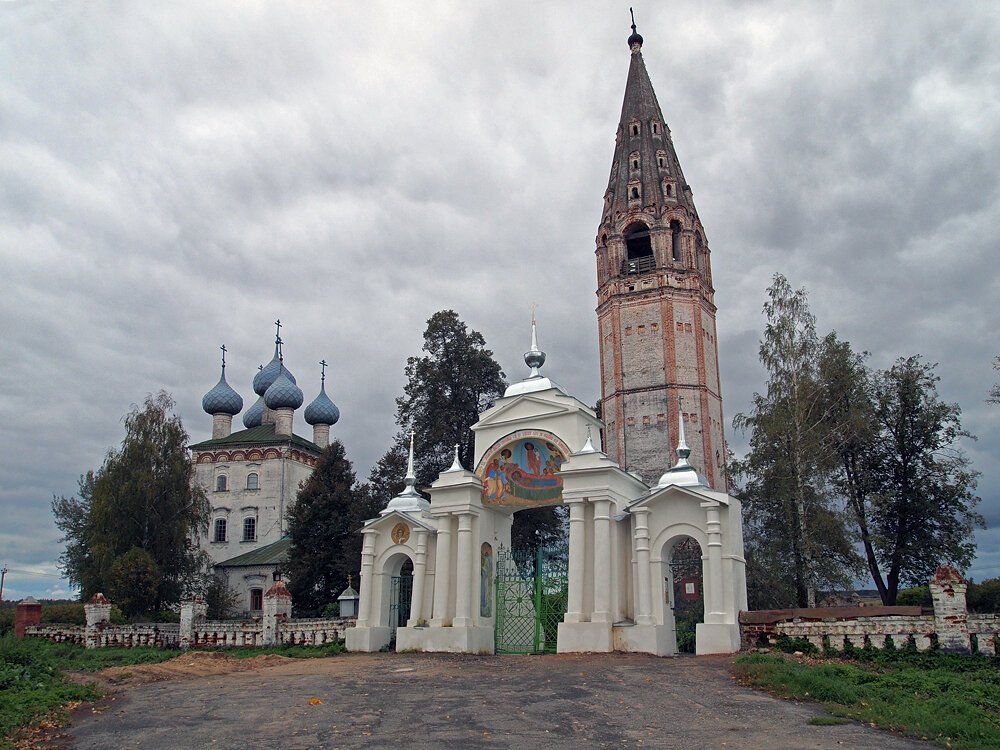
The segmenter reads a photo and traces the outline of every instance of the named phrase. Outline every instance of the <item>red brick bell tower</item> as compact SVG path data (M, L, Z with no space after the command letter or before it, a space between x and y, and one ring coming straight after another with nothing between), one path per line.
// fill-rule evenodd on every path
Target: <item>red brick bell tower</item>
M639 472L647 483L654 484L676 458L678 402L680 396L691 462L715 490L727 490L724 468L726 454L718 358L714 296L708 242L640 52L643 42L633 23L629 44L631 60L616 140L615 153L596 242L598 314L602 384L602 414L605 424L604 451L626 469Z

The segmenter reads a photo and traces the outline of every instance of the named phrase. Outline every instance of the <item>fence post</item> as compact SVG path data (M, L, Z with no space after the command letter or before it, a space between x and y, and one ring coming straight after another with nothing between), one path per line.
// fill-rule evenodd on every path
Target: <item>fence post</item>
M181 649L185 650L194 645L194 628L195 624L204 620L207 610L207 604L201 596L195 595L181 602L179 634L179 644Z
M949 565L940 565L929 584L934 610L935 629L941 650L967 654L971 653L966 596L967 583L957 570Z
M33 597L29 596L22 600L16 605L15 624L15 638L20 639L24 638L26 627L40 624L41 606Z
M290 617L292 608L292 601L290 593L283 583L279 580L263 595L262 618L263 641L265 646L277 645L281 643L280 631L281 623Z
M100 633L110 620L111 603L102 593L98 592L84 605L86 622L85 635L85 647L90 649L100 646Z

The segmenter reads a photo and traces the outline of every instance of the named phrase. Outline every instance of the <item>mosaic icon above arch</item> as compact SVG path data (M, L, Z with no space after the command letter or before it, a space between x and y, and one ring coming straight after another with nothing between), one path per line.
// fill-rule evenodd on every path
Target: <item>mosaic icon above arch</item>
M562 503L563 482L558 472L570 453L568 447L551 433L534 430L524 430L506 436L493 445L486 453L476 472L484 486L483 505L521 508L542 506Z

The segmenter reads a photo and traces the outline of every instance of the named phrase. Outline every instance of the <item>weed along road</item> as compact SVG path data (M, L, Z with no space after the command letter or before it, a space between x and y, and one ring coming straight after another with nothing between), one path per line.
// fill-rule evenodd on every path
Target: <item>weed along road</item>
M120 689L96 704L78 709L58 746L75 750L207 748L241 750L248 748L326 749L355 747L460 748L755 748L926 748L927 744L906 740L859 725L812 726L808 720L824 714L818 706L778 700L735 684L729 674L730 656L661 658L639 655L479 656L405 653L401 654L352 654L322 659L290 659L249 671L207 674L203 671L142 683L164 675L141 667L127 668Z

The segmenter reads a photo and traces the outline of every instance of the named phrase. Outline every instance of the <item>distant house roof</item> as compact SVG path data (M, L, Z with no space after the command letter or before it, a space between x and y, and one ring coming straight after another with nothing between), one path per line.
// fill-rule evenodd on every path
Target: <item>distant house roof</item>
M278 541L253 550L216 564L216 567L240 567L260 565L269 565L282 564L288 562L291 543L290 537L286 536Z
M225 437L205 441L189 446L193 450L204 450L222 447L248 447L266 445L284 445L288 443L319 455L323 450L311 441L297 435L288 436L275 434L275 424L265 424L235 432Z

